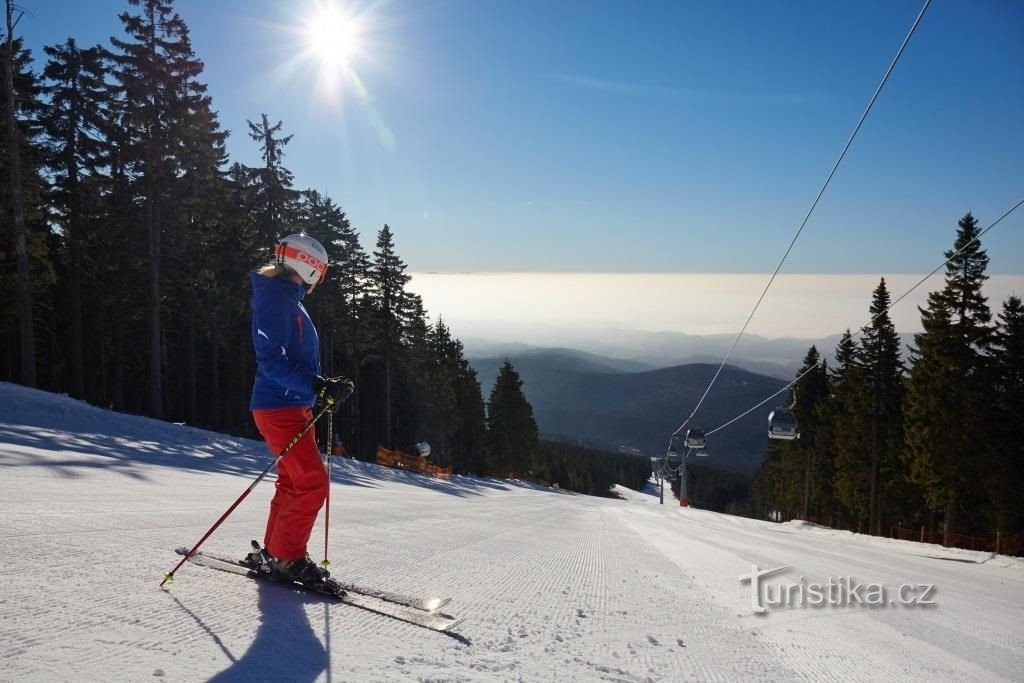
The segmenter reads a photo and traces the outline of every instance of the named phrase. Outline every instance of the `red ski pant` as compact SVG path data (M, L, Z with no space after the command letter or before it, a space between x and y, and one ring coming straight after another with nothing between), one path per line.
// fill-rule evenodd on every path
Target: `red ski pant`
M272 500L263 544L271 555L280 560L289 560L305 557L309 538L317 516L327 496L329 483L327 474L316 443L314 430L310 429L279 462L275 494ZM281 452L295 436L313 418L310 408L254 409L253 415L256 426L271 450L275 455Z

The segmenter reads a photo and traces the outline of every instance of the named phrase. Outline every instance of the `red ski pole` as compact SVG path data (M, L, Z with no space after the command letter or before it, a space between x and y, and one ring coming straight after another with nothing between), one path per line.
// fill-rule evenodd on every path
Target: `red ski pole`
M325 502L325 521L324 544L324 558L321 564L325 568L329 566L328 553L328 538L330 522L330 503L332 464L333 442L333 411L327 415L327 432L326 436L327 446L327 462L326 467L328 475L328 485L327 494Z
M269 472L301 439L313 426L332 406L332 402L327 402L324 406L293 438L288 444L221 516L178 563L171 571L166 574L160 585L162 587L169 580L173 580L175 572L186 562L240 504Z

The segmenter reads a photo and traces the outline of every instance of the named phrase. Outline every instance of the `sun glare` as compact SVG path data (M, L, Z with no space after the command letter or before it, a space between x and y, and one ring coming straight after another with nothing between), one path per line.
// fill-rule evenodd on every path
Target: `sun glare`
M308 46L320 63L322 68L333 69L343 69L349 67L354 55L358 51L360 31L359 22L355 17L347 15L336 7L324 6L317 9L306 25L306 36Z

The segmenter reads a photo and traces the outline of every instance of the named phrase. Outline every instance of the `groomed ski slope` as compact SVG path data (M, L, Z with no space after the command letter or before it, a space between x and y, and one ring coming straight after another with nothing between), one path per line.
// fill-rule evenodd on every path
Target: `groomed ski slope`
M0 383L0 681L229 681L524 680L528 681L831 680L1024 680L1024 562L1010 558L865 537L793 524L771 524L677 507L674 501L626 490L624 500L600 499L507 482L466 478L441 483L354 461L338 461L333 484L330 558L336 576L393 590L453 596L446 611L468 618L454 639L308 595L191 565L184 566L166 593L157 584L178 559L173 548L194 542L268 462L263 444L96 409L70 399ZM936 584L933 608L798 608L753 615L749 586L738 581L755 564L767 569L790 564L789 580L825 581L848 574L862 582ZM250 538L259 538L273 483L262 483L207 544L209 550L243 553ZM310 550L321 560L323 528L317 525Z

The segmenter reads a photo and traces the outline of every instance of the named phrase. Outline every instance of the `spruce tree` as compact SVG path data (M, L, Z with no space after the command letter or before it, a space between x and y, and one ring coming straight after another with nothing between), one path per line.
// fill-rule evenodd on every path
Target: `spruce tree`
M392 448L393 433L392 400L394 361L402 336L402 323L406 305L406 295L405 288L411 277L405 272L407 266L396 253L393 233L388 225L384 225L377 235L377 250L373 252L373 258L369 270L369 300L372 306L379 337L378 349L383 361L384 375L383 379L385 424L383 437L387 448Z
M87 236L100 228L97 219L98 199L107 183L104 173L105 160L103 138L106 133L105 99L108 91L105 82L104 49L99 46L81 49L71 37L63 44L43 48L49 60L42 74L49 84L42 90L50 97L41 119L41 125L51 144L47 164L52 174L51 206L55 217L62 227L69 256L70 340L71 394L78 397L86 397L83 318L83 281L86 277Z
M1024 530L1024 507L1020 503L1020 493L1024 486L1024 421L1020 420L1024 412L1024 305L1019 297L1011 296L1003 304L993 345L994 385L997 408L993 428L994 439L993 460L987 476L994 508L996 530L1005 533Z
M6 0L6 38L2 54L3 72L4 146L3 150L8 160L4 191L5 208L9 208L13 229L12 240L14 247L17 277L16 285L19 346L20 382L25 385L35 387L37 382L33 295L29 261L30 239L26 216L27 193L25 167L33 162L26 157L33 133L22 129L27 127L22 115L25 103L36 103L36 79L29 69L30 57L13 35L15 6L13 0Z
M481 386L475 370L463 355L461 342L457 342L457 349L456 353L458 368L454 390L455 394L457 423L453 438L453 465L457 471L482 474L486 471L488 459L487 449L486 410Z
M283 123L270 124L267 114L262 113L259 122L247 121L250 138L259 144L263 163L262 167L250 169L253 179L251 188L253 208L255 212L255 239L257 243L266 245L267 253L274 242L293 230L292 225L296 218L298 194L293 187L293 174L283 164L284 152L293 135L281 136Z
M793 387L794 405L793 411L799 422L801 438L782 447L783 458L788 456L799 461L802 472L801 481L801 515L807 518L811 513L813 504L815 513L821 511L819 491L830 489L832 483L813 481L817 461L826 455L825 448L819 437L820 407L827 398L828 390L827 367L825 361L821 359L816 347L812 345L809 349L797 374L800 378Z
M870 463L868 511L871 533L878 533L881 525L882 498L888 495L900 495L892 488L899 484L899 456L902 445L902 406L903 394L902 379L904 368L901 358L901 342L888 313L891 300L883 277L874 291L870 309L871 321L863 330L863 336L858 349L863 391L857 408L866 419L855 420L857 424L867 424L869 428L869 451L867 455Z
M869 427L862 409L865 383L861 357L857 343L853 340L850 330L846 330L836 349L836 367L831 379L831 393L828 405L828 411L831 427L834 474L833 486L838 503L861 524L866 524L870 516L870 483L871 475L869 459L866 455L869 450Z
M497 376L487 407L487 442L491 469L499 474L511 474L515 476L527 476L538 451L538 431L532 408L522 391L522 380L507 358Z
M162 279L163 235L174 211L172 189L181 172L181 151L189 142L186 136L192 131L188 119L193 108L192 102L202 88L196 80L203 68L192 49L187 25L174 9L171 0L128 0L131 6L140 8L140 14L123 13L119 15L128 39L111 38L115 49L112 72L126 134L125 159L135 183L135 191L142 201L146 241L145 261L148 273L146 315L148 343L147 410L152 417L163 417L163 384Z
M915 336L916 349L912 351L913 365L908 377L905 415L905 451L912 477L921 487L928 506L944 509L946 542L957 527L959 508L976 502L987 449L985 426L991 422L991 405L986 353L992 341L991 314L982 290L988 259L978 240L979 230L976 219L969 213L960 220L953 250L948 251L944 289L929 294L927 307L921 309L923 332Z

